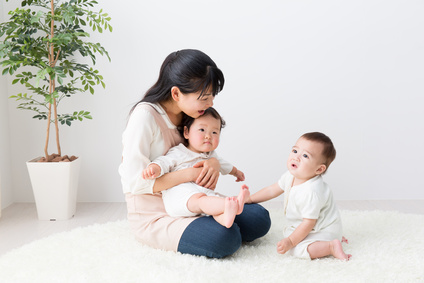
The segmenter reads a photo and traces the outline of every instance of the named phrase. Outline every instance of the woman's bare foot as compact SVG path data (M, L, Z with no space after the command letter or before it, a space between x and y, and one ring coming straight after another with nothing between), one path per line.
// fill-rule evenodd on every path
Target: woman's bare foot
M342 247L340 240L336 239L330 242L330 244L331 254L336 258L347 261L351 258L351 255L349 254L345 254ZM343 241L345 240L347 241L343 236Z
M239 194L237 198L238 202L238 208L237 215L241 214L243 210L244 206L244 205L249 198L250 197L250 193L249 189L247 185L243 184L241 187L240 193Z

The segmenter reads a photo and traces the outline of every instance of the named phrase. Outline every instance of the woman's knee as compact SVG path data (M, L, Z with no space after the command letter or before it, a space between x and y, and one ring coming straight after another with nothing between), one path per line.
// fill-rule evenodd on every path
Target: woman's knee
M225 228L221 224L217 232L215 245L210 246L213 252L213 257L218 258L222 258L233 254L241 247L242 243L242 237L238 225L234 223L231 228Z
M261 228L259 230L263 232L263 233L260 237L264 236L269 230L271 226L271 221L269 213L269 211L260 205L259 204L255 204L254 207L256 211L256 216L257 216L255 220L256 224Z
M267 234L271 226L271 220L268 212L265 208L258 204L246 204L244 207L243 213L236 217L235 222L239 225L241 232L243 241L249 242L261 237Z
M192 222L185 230L180 240L178 251L182 253L211 257L212 258L222 258L230 255L236 252L241 247L242 239L240 229L235 223L231 228L226 228L218 223L211 217L201 217Z

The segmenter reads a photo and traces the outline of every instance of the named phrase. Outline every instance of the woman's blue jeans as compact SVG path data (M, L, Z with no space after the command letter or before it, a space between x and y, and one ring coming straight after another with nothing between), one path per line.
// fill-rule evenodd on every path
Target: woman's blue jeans
M195 220L185 229L179 242L178 251L182 253L205 256L213 258L221 258L235 253L240 247L243 242L250 242L265 235L269 230L271 225L271 221L269 216L269 212L259 204L246 204L242 213L236 216L235 221L232 227L226 228L218 223L210 216L201 217Z

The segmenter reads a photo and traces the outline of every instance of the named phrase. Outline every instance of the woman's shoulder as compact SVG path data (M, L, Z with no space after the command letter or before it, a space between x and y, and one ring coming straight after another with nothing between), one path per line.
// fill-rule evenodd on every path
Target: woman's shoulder
M170 120L166 112L159 103L140 102L135 108L134 107L133 113L137 111L139 113L143 113L139 115L141 115L144 117L149 117L149 119L154 119L157 123L161 124L163 120L168 128L173 129L177 128L176 127Z
M141 128L156 128L158 127L153 114L152 111L156 111L150 106L144 103L140 103L134 108L129 117L126 129L137 129L141 130Z
M153 110L154 111L160 112L160 109L156 104L147 102L139 102L134 108L132 112L133 113L148 113L152 114Z

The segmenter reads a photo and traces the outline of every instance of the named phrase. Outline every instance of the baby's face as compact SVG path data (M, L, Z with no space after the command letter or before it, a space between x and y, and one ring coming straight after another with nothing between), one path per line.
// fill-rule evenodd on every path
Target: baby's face
M202 116L194 120L194 121L189 130L186 127L184 131L184 136L189 142L188 148L193 151L199 153L205 152L209 152L214 150L218 147L220 135L221 121L217 119L210 115Z
M322 155L323 145L320 143L312 141L302 138L300 138L293 147L290 154L287 162L287 166L290 173L299 181L298 184L305 182L310 179L324 172L326 168L323 163L324 159Z

